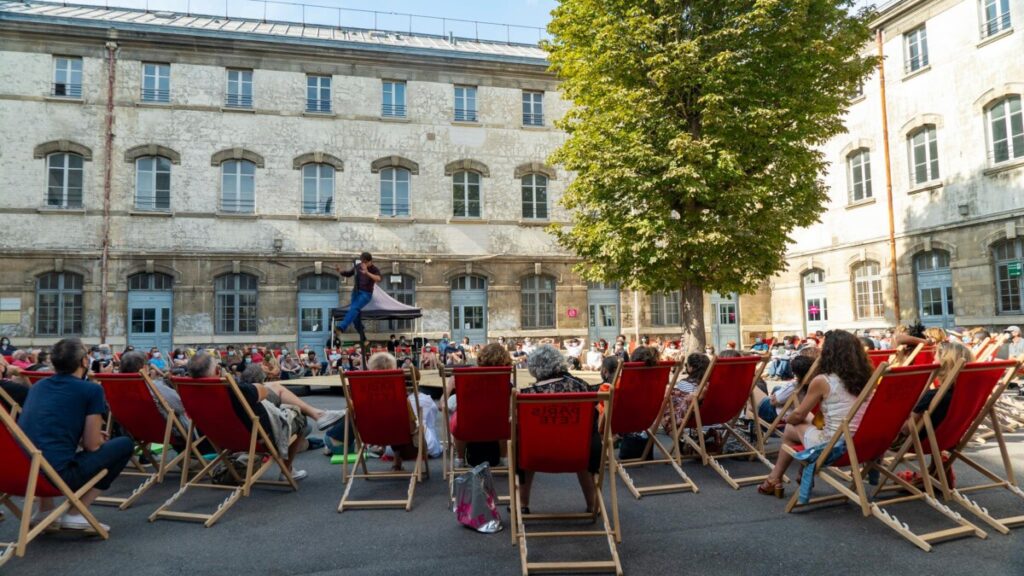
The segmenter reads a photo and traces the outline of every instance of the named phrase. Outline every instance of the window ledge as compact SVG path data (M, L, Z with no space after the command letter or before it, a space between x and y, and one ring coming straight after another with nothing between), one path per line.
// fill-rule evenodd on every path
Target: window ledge
M925 73L931 70L931 64L928 64L918 69L910 72L908 72L904 75L901 80L906 81L910 79Z
M174 217L174 212L167 210L168 211L158 210L139 210L133 209L128 211L129 216L156 217Z
M411 224L416 222L416 219L411 217L405 216L379 216L374 219L374 223L388 223Z
M309 111L307 110L302 112L303 117L332 119L338 116L332 111L325 112Z
M943 187L943 183L940 181L931 181L921 184L917 185L908 190L908 195L913 194L941 189Z
M447 224L487 224L491 222L483 217L466 217L452 216L447 219Z
M477 121L453 120L451 122L452 125L474 127L481 127L483 126L481 122Z
M848 104L852 105L855 104L862 102L866 100L866 93L862 93L860 94L855 96L850 99Z
M334 221L338 218L333 214L311 214L303 213L298 215L298 220L323 221Z
M1014 29L1011 27L1004 30L998 32L994 34L988 36L979 41L976 48L980 48L999 40L1013 33Z
M240 107L222 106L220 109L221 112L227 112L244 113L255 114L255 107Z
M67 207L45 206L37 209L37 213L42 214L70 214L85 215L87 210L83 207Z
M222 218L234 219L249 220L255 220L259 218L259 215L255 213L249 213L227 212L218 210L216 213L216 216Z
M546 227L550 225L552 221L545 219L519 219L517 224L521 226L534 227Z
M846 205L846 209L852 209L874 204L877 202L874 196L853 202L851 202Z
M412 121L406 116L395 116L381 115L379 118L380 120L385 122L404 123L409 123Z
M47 95L43 97L45 101L56 102L63 102L77 104L84 104L84 99L81 97L57 96L51 95Z
M995 175L1000 173L1024 167L1024 157L1020 157L1018 158L1004 161L998 164L992 166L984 170L983 175L988 176Z
M144 108L168 108L172 107L172 103L169 101L165 102L153 101L139 101L135 103L135 107Z
M551 131L551 127L544 125L528 125L524 124L519 127L523 130L527 131L531 131L544 132Z

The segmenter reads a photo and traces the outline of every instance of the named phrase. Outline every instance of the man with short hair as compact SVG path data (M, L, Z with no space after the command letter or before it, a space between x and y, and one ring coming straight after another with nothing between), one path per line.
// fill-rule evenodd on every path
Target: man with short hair
M344 332L349 325L354 325L360 337L360 343L366 343L365 328L361 319L361 310L371 301L374 289L376 283L381 281L382 277L379 269L373 264L372 255L368 252L363 252L360 256L358 261L349 271L344 271L339 267L335 267L340 276L355 278L352 297L348 311L343 319L335 325L339 332Z
M133 448L132 441L126 437L108 439L103 427L103 417L108 411L102 387L87 380L90 362L86 349L79 338L69 338L58 341L50 351L57 375L41 380L31 387L19 420L19 425L70 489L77 491L104 469L107 473L80 499L85 506L91 505L103 490L107 490L128 462ZM68 511L60 519L60 526L66 529L85 530L91 528L86 519L76 512ZM36 518L41 518L54 508L52 498L42 498Z

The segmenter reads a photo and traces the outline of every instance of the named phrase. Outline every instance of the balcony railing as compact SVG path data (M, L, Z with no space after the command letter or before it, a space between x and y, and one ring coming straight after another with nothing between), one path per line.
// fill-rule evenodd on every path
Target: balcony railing
M914 58L907 58L904 65L904 73L909 74L925 68L930 64L927 56L922 55Z
M334 207L333 199L325 199L327 200L315 201L302 201L302 213L308 215L333 215Z
M251 95L247 95L234 93L227 93L225 97L225 107L233 108L250 109L253 107L253 99Z
M523 113L523 125L528 126L544 126L544 117L542 113Z
M981 27L981 38L987 38L1011 27L1011 16L1010 12L1006 12L983 23Z
M141 98L143 102L152 102L167 103L170 99L170 94L169 90L151 89L143 88L141 91Z
M221 200L220 207L220 212L234 214L253 214L255 211L255 203L253 199L225 199L227 198Z
M307 98L306 109L307 112L322 113L327 113L331 112L331 100L327 99L311 99Z
M382 104L382 116L387 117L403 118L406 117L406 106L403 104Z
M82 84L60 83L54 83L52 86L51 96L71 98L82 98Z
M476 109L470 109L454 108L454 121L471 122L477 122L477 113Z

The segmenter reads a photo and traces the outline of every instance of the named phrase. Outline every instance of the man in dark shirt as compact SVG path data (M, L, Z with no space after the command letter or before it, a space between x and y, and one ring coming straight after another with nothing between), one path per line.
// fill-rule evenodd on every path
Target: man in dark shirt
M365 329L361 320L361 310L371 301L375 284L381 280L381 272L372 262L372 257L370 253L364 251L360 256L358 264L354 265L350 271L342 271L340 267L336 267L337 272L344 277L355 277L354 289L349 309L345 316L336 326L340 332L344 332L348 326L354 324L362 342L365 343Z
M108 411L103 391L100 386L85 379L89 371L90 361L84 346L78 338L60 340L53 348L51 356L57 375L41 380L31 387L18 424L68 486L77 491L103 469L107 474L80 499L87 507L116 479L130 458L134 446L128 436L109 439L103 429L103 416ZM61 516L60 527L67 529L87 530L91 527L81 514L70 511ZM43 497L37 517L41 518L54 508L52 499Z

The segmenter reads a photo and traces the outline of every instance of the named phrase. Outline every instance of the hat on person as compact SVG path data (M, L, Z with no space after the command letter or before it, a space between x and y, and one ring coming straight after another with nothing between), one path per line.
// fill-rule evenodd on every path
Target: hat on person
M1013 326L1009 326L1006 330L1008 332L1012 332L1021 333L1021 329L1018 326L1014 325Z

